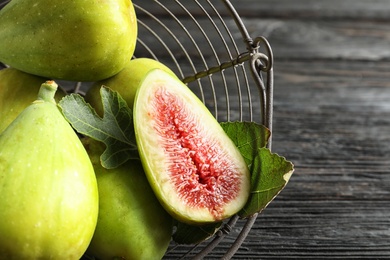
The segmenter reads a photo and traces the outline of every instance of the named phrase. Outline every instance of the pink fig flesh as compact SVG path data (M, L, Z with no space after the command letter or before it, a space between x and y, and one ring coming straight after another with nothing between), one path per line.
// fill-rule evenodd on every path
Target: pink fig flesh
M146 76L137 93L134 109L134 121L136 136L141 158L151 186L162 204L168 212L182 222L193 223L202 223L220 221L231 216L243 207L249 195L250 180L248 168L238 149L225 133L217 121L199 99L181 82L165 72L158 70L154 70Z

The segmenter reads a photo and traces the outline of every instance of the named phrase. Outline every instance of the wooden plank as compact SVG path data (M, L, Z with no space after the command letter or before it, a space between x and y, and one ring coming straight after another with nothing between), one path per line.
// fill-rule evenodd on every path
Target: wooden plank
M388 22L376 21L336 21L306 20L292 20L270 19L263 20L259 19L244 20L251 37L264 36L270 41L276 59L340 59L363 60L377 60L390 59L390 31L388 27Z
M240 16L264 19L264 18L277 17L287 19L296 18L303 19L310 18L321 19L376 20L390 20L390 6L387 0L374 0L370 1L360 0L329 0L325 1L299 0L292 1L288 0L232 0L231 2ZM225 16L230 14L223 1L209 1L205 0L191 1L181 1L184 5L179 4L175 1L145 1L135 0L132 2L148 10L152 10L157 14L166 15L166 11L159 6L163 5L173 12L182 15L186 13L185 9L191 10L195 14L199 16L203 16L206 14L200 9L205 9L209 11L215 9L219 11L220 15Z
M375 0L371 1L359 0L330 0L324 1L302 0L297 0L293 1L287 0L244 0L246 1L233 0L232 2L235 6L238 12L243 16L264 18L277 17L287 19L300 19L304 20L308 18L321 19L329 19L333 20L337 19L346 20L388 20L390 17L390 6L388 1L384 0Z

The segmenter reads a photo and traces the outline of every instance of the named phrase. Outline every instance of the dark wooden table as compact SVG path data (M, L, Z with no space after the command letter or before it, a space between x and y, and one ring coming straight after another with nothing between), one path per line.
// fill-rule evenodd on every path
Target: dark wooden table
M348 1L344 0L316 1L262 0L235 2L238 10L242 14L251 33L265 35L272 45L275 57L274 128L273 151L283 154L295 163L295 172L287 186L259 217L246 241L235 257L246 259L349 259L353 258L380 259L390 259L390 26L390 1Z
M274 66L275 78L273 129L273 151L284 156L295 164L295 172L285 189L258 217L248 236L233 258L242 259L390 259L390 26L390 2L386 0L329 0L325 1L295 0L232 0L251 36L265 36L271 44L275 60ZM231 241L228 237L206 259L219 259L229 246ZM168 254L167 259L175 259L184 251L179 250ZM133 1L147 8L147 1ZM232 230L233 234L240 232L240 224ZM217 0L214 4L219 8L224 8ZM172 1L172 8L181 9ZM169 1L162 1L165 5L170 6ZM189 7L194 3L188 1Z

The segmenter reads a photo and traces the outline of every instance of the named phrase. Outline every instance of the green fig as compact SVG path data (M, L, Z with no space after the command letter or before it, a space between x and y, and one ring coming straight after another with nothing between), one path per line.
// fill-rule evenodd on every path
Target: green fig
M104 144L89 138L83 138L83 142L86 149L89 154L94 167L98 184L99 194L99 212L97 226L94 235L87 251L88 255L95 257L100 260L123 259L142 259L149 260L162 258L168 248L172 234L172 219L168 213L162 208L150 187L142 168L140 161L136 160L132 160L117 168L108 170L102 167L100 161L100 156L105 148Z
M37 94L42 83L43 83L48 79L23 72L13 68L6 68L1 70L0 71L0 133L28 106L37 98ZM58 102L66 93L63 89L59 88L55 95L55 100Z
M133 118L137 145L141 160L148 179L156 195L167 211L179 221L190 224L196 224L217 222L227 218L238 212L244 205L249 197L250 189L250 175L247 165L238 149L206 107L194 93L183 83L175 77L159 69L155 69L148 73L138 89L134 103Z
M20 114L0 135L0 259L12 260L49 259L79 259L87 249L96 226L98 213L98 194L96 178L92 164L85 149L77 135L65 119L56 104L53 96L58 85L53 81L48 81L42 84L37 99Z
M53 79L59 79L75 81L95 81L110 77L119 72L133 55L135 48L138 30L136 14L131 0L116 0L106 1L84 0L57 1L49 0L11 0L0 12L0 61L10 66L29 73Z
M154 69L161 69L171 74L171 75L175 75L173 71L164 64L160 62L150 58L135 58L128 62L123 70L114 76L104 80L96 82L90 87L86 94L85 99L95 109L97 113L101 116L103 115L103 108L100 95L100 89L102 85L106 86L113 90L118 92L127 103L130 108L134 107L133 106L134 100L137 89L141 82L148 72Z

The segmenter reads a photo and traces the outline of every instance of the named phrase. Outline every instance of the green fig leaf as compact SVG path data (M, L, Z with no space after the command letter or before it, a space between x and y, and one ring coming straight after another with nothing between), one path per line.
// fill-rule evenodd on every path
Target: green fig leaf
M121 97L119 93L106 87L102 86L100 90L104 111L102 119L95 111L84 99L80 94L71 94L64 97L58 104L62 110L64 116L74 129L79 133L106 144L106 148L101 157L102 166L108 169L116 168L125 162L130 159L139 159L135 138L133 123L132 109L128 107L126 101Z
M176 226L177 228L172 237L173 241L179 244L197 244L208 239L214 235L218 231L222 225L222 222L213 223L201 225L191 225L180 222L178 222Z
M270 130L263 125L258 124L253 122L224 122L219 123L230 138L235 144L238 148L241 154L244 158L246 162L249 167L257 154L258 149L266 146L271 135Z
M282 191L287 184L294 170L293 164L277 154L273 153L267 148L260 148L250 168L251 176L251 194L245 206L238 214L242 218L248 217L260 212L267 207L270 202Z
M224 130L239 149L247 164L251 174L251 193L247 203L239 213L239 216L244 218L260 212L277 196L286 185L293 171L293 164L277 154L272 153L266 146L272 133L263 125L252 122L224 122L220 124Z

